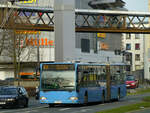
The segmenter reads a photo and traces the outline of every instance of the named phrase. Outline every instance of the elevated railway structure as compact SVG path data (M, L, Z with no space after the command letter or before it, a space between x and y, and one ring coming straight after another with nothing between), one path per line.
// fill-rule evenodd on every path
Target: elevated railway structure
M143 23L148 22L148 21L150 14L149 12L137 12L123 11L93 10L79 9L75 9L75 28L76 32L96 32L115 33L150 33L150 27ZM51 8L46 8L26 7L10 7L0 6L0 24L2 29L7 29L26 30L46 31L54 31L54 10ZM8 17L5 23L7 23L6 24L2 26L3 22L5 18L8 14L6 13L9 13L9 18ZM12 10L11 12L8 10Z

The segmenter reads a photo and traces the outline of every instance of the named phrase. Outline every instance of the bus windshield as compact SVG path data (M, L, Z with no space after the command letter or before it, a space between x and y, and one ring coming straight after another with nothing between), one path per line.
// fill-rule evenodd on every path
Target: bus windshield
M41 85L41 90L45 91L54 90L74 90L75 88L75 71L73 70L58 70L60 71L56 70L58 71L54 70L56 71L48 70L50 71L44 71L42 72L41 83L42 87Z

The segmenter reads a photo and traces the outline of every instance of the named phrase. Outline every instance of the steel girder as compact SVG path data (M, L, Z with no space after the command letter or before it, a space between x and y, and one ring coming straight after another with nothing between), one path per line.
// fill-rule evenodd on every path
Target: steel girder
M76 26L76 32L98 32L117 33L150 33L150 28L148 24L149 16L150 18L150 13L144 12L136 12L120 11L116 11L96 10L85 10L77 9L75 10L76 16L75 24ZM54 20L53 9L49 8L43 8L15 7L11 7L7 8L5 7L1 7L0 10L0 24L2 29L7 29L26 30L46 31L53 31L54 29Z

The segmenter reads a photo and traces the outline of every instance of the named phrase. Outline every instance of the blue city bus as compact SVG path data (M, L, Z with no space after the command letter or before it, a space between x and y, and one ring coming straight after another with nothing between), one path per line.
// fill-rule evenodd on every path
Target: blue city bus
M80 63L42 63L40 66L40 103L43 104L49 104L49 106L52 106L56 104L84 104L92 102L103 102L107 100L107 95L108 90L107 83L108 74L109 72L110 80L110 98L111 100L116 99L120 100L119 99L125 96L126 96L125 73L125 67L127 66L121 63L119 64L98 64L84 63L86 64Z

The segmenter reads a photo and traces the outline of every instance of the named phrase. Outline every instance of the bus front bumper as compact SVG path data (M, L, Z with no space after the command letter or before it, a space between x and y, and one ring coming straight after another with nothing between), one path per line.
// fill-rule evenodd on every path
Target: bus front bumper
M73 97L65 100L64 99L58 100L49 100L45 98L40 98L40 103L43 104L78 104L79 102L78 98L77 97Z

